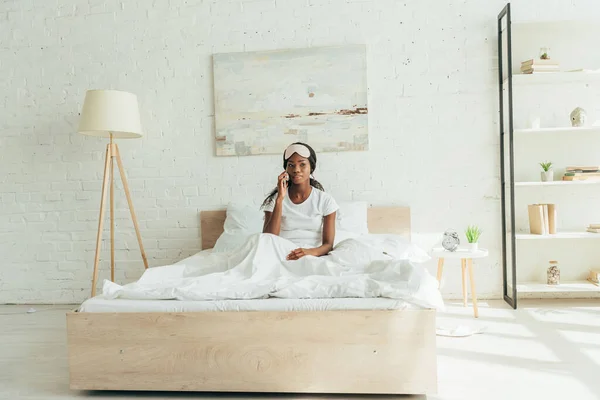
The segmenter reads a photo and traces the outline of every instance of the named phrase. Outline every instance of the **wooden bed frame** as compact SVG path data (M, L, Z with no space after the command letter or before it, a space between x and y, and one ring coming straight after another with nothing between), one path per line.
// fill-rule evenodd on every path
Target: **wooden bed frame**
M67 313L68 352L71 390L127 390L243 392L411 394L434 394L437 390L437 371L435 321L436 311L432 309L415 310L305 311L294 312L260 311L197 312L83 313L75 311ZM405 207L369 208L368 223L371 233L394 233L410 237L410 209ZM223 229L225 211L201 211L202 249L212 248Z

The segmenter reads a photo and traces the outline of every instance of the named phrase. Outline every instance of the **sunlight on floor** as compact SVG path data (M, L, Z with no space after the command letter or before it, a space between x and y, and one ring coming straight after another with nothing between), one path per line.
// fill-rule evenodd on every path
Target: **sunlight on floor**
M460 303L450 303L447 311L438 316L438 324L461 324L486 329L483 333L464 338L438 337L439 373L439 394L428 398L437 399L503 399L511 398L536 399L600 399L600 380L597 373L600 362L600 304L597 300L583 301L521 301L516 311L506 307L500 302L479 303L480 317L476 319L472 317L472 307L465 307Z

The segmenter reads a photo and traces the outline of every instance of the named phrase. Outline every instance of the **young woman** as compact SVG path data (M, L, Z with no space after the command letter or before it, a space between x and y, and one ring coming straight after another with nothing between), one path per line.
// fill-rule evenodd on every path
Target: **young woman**
M289 240L300 247L294 250L287 256L287 260L296 260L306 255L319 256L326 255L333 247L335 235L335 224L336 212L339 208L332 196L325 192L321 184L312 177L317 162L316 153L309 145L298 142L289 146L285 151L283 157L283 166L285 171L278 176L277 186L264 201L262 205L265 213L263 232L273 234Z

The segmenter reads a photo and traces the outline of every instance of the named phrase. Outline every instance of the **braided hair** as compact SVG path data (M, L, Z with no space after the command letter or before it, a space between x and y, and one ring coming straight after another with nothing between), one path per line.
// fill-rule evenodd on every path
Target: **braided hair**
M309 150L310 154L308 159L310 166L310 170L311 176L309 181L311 186L321 191L325 191L322 185L317 180L312 177L312 174L316 168L317 159L316 154L312 147L304 143L300 142L296 142L292 144L296 144L304 146ZM278 191L276 186L269 194L262 203L261 208L263 208L269 205L273 202ZM286 169L288 159L285 159L285 153L284 151L283 160L283 168Z

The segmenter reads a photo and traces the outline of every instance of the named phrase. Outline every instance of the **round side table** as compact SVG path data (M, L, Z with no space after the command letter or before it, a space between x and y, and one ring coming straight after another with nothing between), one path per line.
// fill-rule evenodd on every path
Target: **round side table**
M478 316L477 299L476 297L475 282L473 271L473 259L487 257L489 253L487 249L480 248L480 249L474 251L464 248L458 248L455 252L448 251L441 247L435 247L432 252L432 256L438 258L437 280L441 285L444 261L446 259L461 259L462 278L463 300L464 307L468 305L467 304L466 270L468 269L471 289L471 295L473 304L474 316L476 319Z

